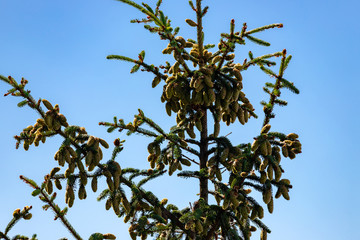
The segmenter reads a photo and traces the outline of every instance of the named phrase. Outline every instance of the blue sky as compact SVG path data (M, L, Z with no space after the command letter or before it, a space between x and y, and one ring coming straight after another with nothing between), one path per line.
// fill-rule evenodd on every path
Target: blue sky
M289 101L288 107L275 109L277 116L272 123L272 129L286 133L297 132L303 144L303 153L294 160L283 160L285 176L291 180L294 187L290 193L291 201L276 200L274 214L266 214L264 220L273 231L269 238L278 240L323 239L356 239L360 200L358 171L360 164L357 152L359 139L359 87L358 66L360 27L358 12L360 5L357 1L346 0L292 1L279 0L239 1L233 0L204 1L204 5L210 5L210 10L204 20L205 42L217 44L221 32L228 32L230 19L234 18L237 25L236 29L240 30L243 22L247 22L249 29L281 21L285 28L270 30L257 35L273 44L269 47L259 47L251 43L237 49L237 61L243 61L250 49L256 56L285 49L294 56L285 76L300 89L300 96L284 92L282 98ZM128 6L113 0L102 1L88 0L69 1L19 0L0 0L1 17L0 28L2 35L0 39L0 74L18 79L25 77L34 97L46 98L53 103L58 103L71 124L84 126L90 134L101 137L111 142L118 137L126 140L125 149L119 158L121 165L148 168L146 147L149 140L136 136L130 137L117 133L108 134L97 123L101 121L110 121L114 115L131 122L139 108L166 129L175 123L174 118L168 118L160 101L161 87L151 89L152 75L144 73L129 74L131 65L122 62L106 60L107 55L116 54L134 57L142 50L146 50L146 62L160 64L165 57L160 53L167 43L145 31L141 25L128 23L130 19L141 17L140 13ZM38 234L39 239L57 239L71 236L59 221L53 221L53 214L42 210L40 201L30 196L31 189L19 180L18 176L22 174L41 182L43 178L55 165L53 155L61 142L60 138L49 139L46 144L28 151L16 150L13 136L21 132L23 128L35 122L37 115L29 109L16 107L18 99L3 96L0 100L0 148L1 152L0 163L0 230L4 229L14 209L29 205L33 206L33 218L30 222L21 221L10 233ZM98 203L89 188L87 199L81 202L77 200L68 215L69 220L85 240L92 232L113 233L120 239L128 239L127 226L110 211L104 212L104 202ZM244 90L260 116L259 120L252 120L244 127L238 124L228 129L223 129L222 134L232 133L229 137L235 142L248 142L258 133L262 122L260 100L267 98L260 89L269 79L255 67L244 74ZM165 178L147 186L162 198L167 196L170 202L183 206L196 199L196 182ZM186 38L194 38L194 30L185 24L184 18L195 18L186 1L164 0L163 10L172 20L173 25L181 27L180 34ZM59 193L57 203L64 208L63 193ZM9 87L0 82L0 93L4 94Z

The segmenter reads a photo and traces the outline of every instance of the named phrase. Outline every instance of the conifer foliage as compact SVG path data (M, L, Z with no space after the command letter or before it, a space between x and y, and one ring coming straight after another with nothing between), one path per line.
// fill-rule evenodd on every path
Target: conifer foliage
M129 233L132 239L226 239L247 240L251 238L251 233L257 230L261 231L261 240L266 240L270 230L263 222L265 204L268 212L273 213L275 198L283 197L289 201L290 180L281 177L284 170L279 162L283 158L294 159L302 150L297 134L272 131L270 121L275 117L274 110L275 105L284 106L288 103L280 98L282 90L300 93L294 84L284 78L284 73L291 59L286 50L256 57L249 51L249 58L239 63L234 61L236 47L249 41L268 47L270 43L256 37L256 33L273 28L281 28L283 24L273 24L249 30L245 22L236 32L235 20L231 20L229 33L222 33L218 44L205 44L203 21L209 8L203 7L202 0L188 1L196 17L184 21L196 31L197 39L187 39L179 35L179 27L172 26L169 18L161 9L161 0L153 8L144 3L138 4L129 0L118 0L141 11L145 17L131 22L143 24L146 30L159 35L161 40L169 42L162 54L173 54L173 62L158 66L146 63L144 50L134 59L119 55L111 55L106 58L132 62L131 74L141 69L153 75L152 87L163 86L161 100L169 116L176 115L176 125L166 131L140 109L130 124L114 117L113 122L100 122L109 131L127 131L127 136L134 133L149 137L151 141L147 148L149 155L147 159L150 168L145 165L145 170L130 168L122 169L117 159L121 157L124 140L115 139L110 160L104 160L102 152L110 147L106 141L88 133L85 128L69 124L66 117L61 113L59 105L55 105L44 99L35 100L25 87L28 81L23 78L19 84L13 77L0 76L1 80L12 87L6 94L23 98L18 107L28 106L41 115L34 124L27 127L15 138L17 148L22 144L24 149L44 143L48 137L57 136L64 140L54 156L57 164L40 185L25 176L19 177L33 189L32 195L39 197L44 204L43 208L53 210L56 219L60 220L76 239L82 239L66 218L67 210L87 197L87 191L101 191L98 200L104 202L106 210L111 210L129 224ZM199 199L188 207L181 209L165 199L161 200L145 188L144 184L165 174L186 178L196 178L199 182ZM257 67L272 78L262 89L269 95L268 101L262 101L263 112L256 112L244 91L242 73L251 67ZM258 135L244 143L232 143L227 137L220 134L221 126L233 124L245 125L250 120L264 114L264 120ZM15 210L11 221L4 232L0 232L0 239L30 239L23 236L8 237L8 232L19 219L31 219L30 206ZM65 201L68 207L62 209L55 203L56 197L54 189L65 190ZM113 234L94 233L89 239L116 239ZM252 190L262 193L262 199L256 199L251 196ZM98 181L107 181L106 189L98 189ZM278 70L273 69L278 62ZM35 234L31 239L37 239Z

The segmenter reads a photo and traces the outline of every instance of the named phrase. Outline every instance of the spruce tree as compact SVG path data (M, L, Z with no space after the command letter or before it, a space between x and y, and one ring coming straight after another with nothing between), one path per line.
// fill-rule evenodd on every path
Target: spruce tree
M60 220L76 239L82 239L66 218L67 208L62 209L55 203L56 195L55 188L66 191L65 201L70 209L75 202L87 197L87 191L101 192L97 200L104 200L106 210L111 210L129 224L129 233L132 239L251 239L251 233L257 230L261 231L261 239L266 240L270 230L261 220L264 216L264 205L272 214L275 198L283 197L289 201L290 180L281 177L284 170L280 163L281 157L293 159L302 151L297 134L272 131L270 121L275 117L274 106L286 106L287 102L279 97L284 89L299 94L294 84L283 77L291 58L285 50L256 57L249 51L249 58L239 63L235 62L235 48L250 41L267 47L271 44L256 37L256 33L273 28L281 28L283 24L273 24L249 30L245 22L237 31L234 19L230 23L230 31L222 34L218 45L205 43L203 21L209 8L203 7L202 0L188 1L196 18L184 20L196 31L196 39L187 39L179 35L179 27L172 26L170 20L160 8L162 1L158 1L153 8L144 3L138 4L129 0L118 0L139 10L146 16L142 19L136 19L131 22L144 24L145 29L160 36L161 40L169 42L162 54L173 54L173 61L156 66L145 61L145 51L140 52L136 59L118 55L109 55L108 59L120 60L134 64L131 73L141 70L153 74L152 87L162 86L161 102L165 105L166 113L176 118L176 124L169 130L165 130L151 119L151 113L145 113L139 109L132 122L127 123L116 117L110 122L100 122L99 125L106 127L108 132L126 131L127 135L138 134L152 139L147 148L149 154L147 159L149 166L144 164L145 169L121 168L118 159L124 146L124 140L114 139L111 160L104 160L102 151L111 147L106 141L88 133L84 127L69 124L66 117L61 113L59 105L55 105L44 99L36 100L25 87L28 82L24 77L19 84L12 76L6 77L0 75L0 79L12 87L6 94L23 98L18 107L28 106L38 113L39 117L34 124L27 127L15 138L17 148L22 144L24 149L44 143L48 137L57 136L64 139L54 157L58 164L45 177L45 181L39 184L24 176L19 177L34 189L31 195L40 197L45 209L52 209L56 219ZM185 178L194 178L198 180L199 197L197 201L182 209L172 204L166 199L160 199L142 185L165 174ZM262 101L263 112L256 112L243 89L242 71L256 67L272 78L263 88L268 97L267 101ZM233 143L225 136L220 135L220 129L231 124L245 125L250 120L259 118L257 114L265 117L258 135L244 143ZM0 233L0 239L11 239L7 233L19 219L31 219L30 207L14 210L13 217L4 231ZM89 239L116 239L112 234L94 233ZM107 182L107 189L98 189L98 180ZM259 191L263 199L254 199L250 191ZM17 234L13 239L28 239ZM281 65L274 70L276 64ZM35 234L31 239L37 239Z

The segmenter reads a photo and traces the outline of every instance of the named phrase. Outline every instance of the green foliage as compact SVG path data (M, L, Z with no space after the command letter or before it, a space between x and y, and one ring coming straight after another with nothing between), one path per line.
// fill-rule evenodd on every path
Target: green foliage
M103 240L104 239L103 234L99 233L95 233L91 235L89 239L90 240Z
M19 220L23 219L25 220L29 220L32 218L32 214L29 211L31 210L32 206L25 206L22 210L18 209L16 209L13 213L13 217L10 221L6 227L4 232L1 232L0 230L0 239L3 239L10 240L10 238L8 235L9 232ZM17 235L12 238L13 239L29 239L28 237L19 235ZM36 240L36 234L34 234L31 239Z
M248 40L264 46L271 44L251 35L258 32L274 28L281 28L283 24L272 24L247 31L247 25L243 24L240 31L236 31L235 19L230 21L230 33L222 33L217 51L209 52L217 45L205 43L202 21L209 7L202 7L202 0L188 1L196 16L195 20L185 20L196 32L196 40L188 39L178 35L180 27L171 27L171 21L160 8L162 1L158 1L154 9L145 3L141 5L129 0L118 0L139 10L146 15L144 19L130 21L134 23L144 23L145 28L169 42L162 54L173 54L175 63L156 66L144 62L145 51L140 52L137 60L119 55L110 55L106 58L133 63L131 74L141 70L154 74L151 87L163 85L161 100L168 115L175 114L176 125L168 131L159 126L140 109L133 121L126 124L123 119L114 118L112 122L99 122L110 132L127 130L127 135L138 134L152 139L147 147L150 169L121 168L118 159L123 148L124 139L115 138L111 159L103 162L103 151L111 147L105 140L88 134L84 127L69 124L66 117L60 113L60 107L44 99L36 101L25 87L28 81L23 78L20 84L11 77L0 76L1 80L12 87L6 94L23 98L18 107L29 106L40 115L35 124L27 127L16 137L18 148L22 142L25 150L45 142L47 137L58 136L64 140L54 157L58 165L45 177L45 181L40 186L31 179L21 176L22 180L33 188L32 196L38 196L44 204L43 210L50 209L71 233L75 239L82 239L65 217L68 208L61 209L55 202L54 184L59 191L65 184L65 201L70 209L75 201L87 198L88 182L94 192L98 192L98 181L106 180L106 188L101 190L97 200L105 202L105 209L110 210L130 224L129 233L132 239L139 237L143 239L232 239L247 240L258 227L261 232L261 239L265 240L271 231L262 221L264 214L264 207L250 195L252 190L260 193L269 213L273 212L275 198L283 197L289 201L290 180L281 177L284 171L280 163L282 158L294 159L301 151L299 136L293 133L270 132L270 120L275 117L274 105L287 106L287 102L279 98L284 87L297 95L300 91L283 76L291 59L285 50L256 57L250 50L249 61L234 62L236 46L246 44ZM242 72L251 67L258 67L274 80L265 83L263 90L270 96L268 101L263 100L264 122L253 142L233 143L225 136L221 135L221 121L228 125L238 122L242 125L259 116L243 89ZM167 173L171 176L176 172L178 177L199 179L199 199L188 207L181 209L165 200L159 200L152 192L142 188L146 183ZM28 219L32 216L25 210L17 210L4 233L0 231L0 238L10 239L7 235L9 231L20 218ZM115 235L95 233L88 239L115 239ZM279 71L271 68L277 64L276 57L281 57ZM217 204L209 203L212 196ZM210 124L214 126L212 134L209 128Z

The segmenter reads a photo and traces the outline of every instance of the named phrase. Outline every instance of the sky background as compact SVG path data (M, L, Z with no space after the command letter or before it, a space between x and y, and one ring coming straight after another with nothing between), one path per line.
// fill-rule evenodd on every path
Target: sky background
M260 47L250 42L244 47L236 48L237 61L242 62L250 49L257 56L285 49L294 56L284 76L300 89L300 95L294 95L284 90L282 97L290 103L287 107L274 109L277 116L272 122L272 130L298 133L303 144L303 153L293 160L283 159L282 164L286 172L283 176L290 179L294 187L290 193L291 200L287 201L282 198L275 201L275 209L272 215L266 213L263 220L273 230L268 239L280 240L325 239L358 239L359 191L359 106L359 69L358 65L360 29L358 10L360 6L359 1L309 0L295 1L275 0L242 1L236 0L206 1L202 4L211 6L204 20L205 42L217 44L220 38L220 33L229 31L229 22L234 17L237 30L241 30L242 23L246 21L249 29L273 23L283 23L285 28L269 30L255 35L272 43L271 47ZM28 86L35 98L45 98L54 104L58 103L63 114L67 117L70 124L84 126L89 134L104 138L110 143L116 138L126 139L125 149L118 157L123 168L129 166L148 168L146 145L151 141L138 136L127 137L123 132L108 134L105 128L98 126L99 121L111 121L114 115L131 122L139 107L165 130L174 125L176 119L167 117L164 106L160 101L161 87L151 89L152 74L144 73L129 74L132 64L106 59L107 54L117 54L136 58L140 50L146 50L145 62L157 64L172 60L170 56L160 54L167 44L143 29L141 25L128 23L130 19L142 17L141 13L129 6L113 0L46 1L42 0L0 0L1 17L0 26L0 74L6 76L10 75L19 80L23 77L29 80ZM39 182L56 165L52 157L61 143L61 138L53 138L36 148L32 146L27 153L22 149L16 150L13 136L20 133L26 126L34 124L38 116L28 108L17 109L18 99L12 97L0 97L0 170L0 229L4 231L14 209L32 205L33 220L19 222L10 233L11 237L19 232L29 236L36 232L39 239L58 239L62 237L72 238L60 221L53 221L53 213L43 211L41 201L31 196L31 189L18 178L22 174ZM112 211L104 211L104 202L96 202L96 195L88 188L88 199L81 201L77 200L67 216L69 220L85 240L94 232L113 233L120 239L130 239L127 230L129 226L115 216ZM233 133L229 136L235 143L249 142L259 133L263 118L259 101L268 99L261 89L265 82L273 80L254 67L243 74L244 90L259 115L259 119L250 121L245 127L237 123L230 128L222 129L221 134ZM167 197L169 201L183 207L196 200L197 186L195 181L164 177L144 186L162 198ZM195 30L185 24L184 18L194 18L194 14L185 0L164 0L163 11L171 18L173 26L181 26L180 35L186 38L194 38ZM56 200L61 207L65 207L63 190ZM10 88L1 81L0 86L1 96ZM107 151L103 159L108 159L112 151ZM153 6L157 1L147 1Z

